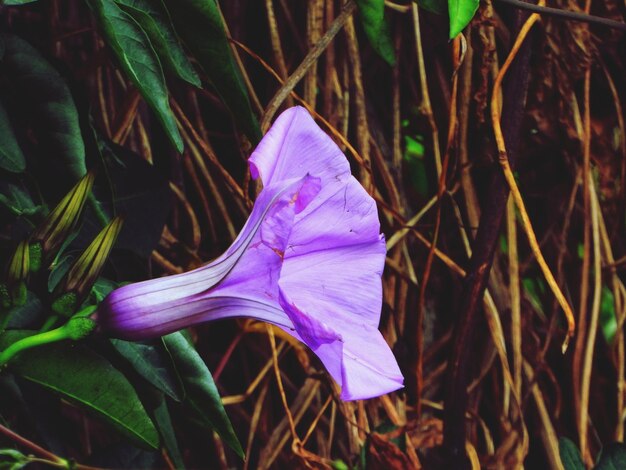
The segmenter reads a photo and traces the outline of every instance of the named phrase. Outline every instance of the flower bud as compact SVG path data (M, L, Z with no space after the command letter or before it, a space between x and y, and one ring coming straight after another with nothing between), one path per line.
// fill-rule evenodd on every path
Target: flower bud
M30 255L29 246L27 241L22 241L17 247L8 265L6 275L7 285L11 300L12 306L20 306L24 304L26 300L26 286L25 282L28 277L30 269Z
M48 215L44 221L35 229L31 236L31 250L35 253L39 253L38 263L33 268L33 271L37 271L41 266L42 262L50 261L55 254L56 254L75 226L80 217L86 199L90 192L93 185L94 177L93 173L89 172L80 180L60 202Z
M64 316L71 316L85 299L99 275L108 257L122 226L123 221L120 217L116 217L101 231L87 248L73 263L65 277L56 290L52 308L55 313Z

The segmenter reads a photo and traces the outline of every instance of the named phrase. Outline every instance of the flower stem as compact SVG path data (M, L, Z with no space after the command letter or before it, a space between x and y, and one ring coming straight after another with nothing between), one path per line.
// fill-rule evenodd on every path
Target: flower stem
M12 344L0 353L0 367L2 367L16 355L22 351L32 348L55 342L66 340L79 340L85 338L92 332L96 325L94 321L89 318L96 308L95 306L88 306L73 317L65 324L58 328L48 331L43 331L39 333L19 340ZM53 325L58 317L50 317L42 329L49 328Z
M56 329L24 338L10 345L10 346L0 353L0 367L4 365L17 354L21 351L53 342L57 342L69 338L69 333L64 326Z

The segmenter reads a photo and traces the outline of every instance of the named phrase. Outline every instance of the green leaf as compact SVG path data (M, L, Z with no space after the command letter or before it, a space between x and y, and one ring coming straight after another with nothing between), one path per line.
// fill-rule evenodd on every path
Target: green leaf
M594 469L595 470L622 470L626 468L626 447L623 443L615 442L606 445L602 448L598 462Z
M202 87L198 76L181 45L180 41L174 29L168 12L163 4L162 0L116 0L140 25L147 34L163 65L184 80L197 87Z
M73 98L63 78L31 45L17 36L2 35L5 51L2 61L6 73L13 88L17 92L20 105L25 108L23 112L33 120L34 130L41 147L46 149L46 153L60 161L76 181L86 174L85 155L85 148L81 133L78 115Z
M237 65L233 57L218 7L215 0L165 0L165 4L171 15L176 30L194 56L232 114L237 124L255 145L262 137L259 124L252 110L246 88Z
M361 21L367 37L374 50L391 66L395 65L395 50L391 36L389 26L384 17L384 0L357 0Z
M4 0L3 4L7 6L20 5L37 2L39 0Z
M67 343L43 346L24 352L11 361L10 366L14 373L55 392L64 398L92 412L111 424L114 428L140 446L155 449L159 447L159 435L153 423L147 414L134 389L127 379L104 358L84 346ZM26 331L10 331L0 336L0 349L33 333Z
M24 187L13 184L6 181L0 181L0 205L16 216L29 216L34 215L44 210L43 206L36 206L27 190Z
M146 33L132 16L127 13L113 0L87 0L89 5L96 14L105 36L107 43L116 54L123 69L156 114L173 144L179 152L183 152L183 142L168 101L168 92L160 63L156 53Z
M32 292L28 290L26 301L22 306L14 307L8 313L9 317L8 328L13 329L21 329L30 327L43 320L44 308L42 303L38 297Z
M209 370L195 349L179 331L163 337L163 341L171 356L185 389L186 395L185 404L189 406L194 413L194 417L210 429L215 430L240 457L244 458L244 452L223 406L219 393Z
M603 286L601 293L600 324L602 332L607 344L612 344L616 334L617 328L617 322L615 312L615 302L613 293L607 286Z
M422 136L416 136L416 138L409 136L405 136L405 150L403 155L403 159L406 163L410 180L414 188L421 197L427 197L429 191L429 187L425 163L424 160L424 146L422 142Z
M419 7L436 14L442 15L447 14L448 8L448 4L447 0L417 0Z
M183 459L179 448L174 429L172 424L171 417L167 404L167 402L161 394L162 399L159 404L153 411L153 416L163 441L163 443L176 469L184 469L185 467Z
M131 342L115 339L111 339L110 341L119 354L125 358L135 370L139 374L156 388L172 398L176 401L181 401L183 397L181 389L181 385L172 368L171 361L167 354L152 345L135 342Z
M4 169L10 172L16 173L20 173L24 171L26 167L26 161L24 156L18 143L8 116L6 110L0 101L0 168Z
M479 6L479 0L448 0L449 21L450 29L449 38L452 39L456 37L470 22L474 16Z
M114 209L105 204L111 213L125 214L124 228L116 244L116 248L130 250L145 258L149 258L159 241L169 213L172 197L167 178L137 154L115 144L101 141L101 151L110 181L114 203Z
M579 451L577 447L570 439L563 437L559 438L559 452L562 463L565 470L586 470L584 465Z

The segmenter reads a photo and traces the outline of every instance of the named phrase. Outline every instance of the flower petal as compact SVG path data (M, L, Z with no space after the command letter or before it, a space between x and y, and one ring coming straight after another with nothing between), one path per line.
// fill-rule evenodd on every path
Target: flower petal
M319 128L306 109L299 107L292 107L281 114L252 154L249 161L252 176L256 179L260 176L265 188L289 179L303 177L307 174L320 178L320 183L323 191L333 181L339 182L350 175L350 169L347 159L330 137ZM317 197L315 203L323 202L319 201Z
M280 288L281 305L293 322L296 331L291 333L306 343L320 359L330 374L341 388L341 399L346 400L367 399L397 390L403 386L403 378L392 352L377 328L339 316L328 315L329 324L321 320L319 316L300 310L289 296Z
M279 312L277 283L284 250L295 214L319 189L319 180L308 175L302 178L285 181L269 190L262 191L244 228L231 247L216 261L192 271L176 275L128 285L112 291L98 307L98 319L101 329L111 335L126 339L143 339L160 336L197 323L232 316L250 315L250 310L242 309L239 315L219 311L218 307L223 304L214 299L237 298L251 302L248 306L265 305L256 318L289 327L291 323L283 312L281 321L264 317L268 306L272 307L272 316Z

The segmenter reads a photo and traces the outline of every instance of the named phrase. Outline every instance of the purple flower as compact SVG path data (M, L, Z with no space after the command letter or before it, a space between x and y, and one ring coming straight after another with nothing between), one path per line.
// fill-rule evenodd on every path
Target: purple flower
M198 323L232 317L251 317L277 325L312 349L342 389L341 398L347 400L370 398L402 388L403 378L393 354L378 329L382 299L381 277L385 260L385 241L381 233L375 202L351 174L347 159L336 145L316 124L304 108L296 107L283 112L249 159L252 176L261 179L264 186L242 231L228 250L215 261L190 272L124 286L112 292L99 306L97 319L103 332L123 339L136 340L157 337Z

